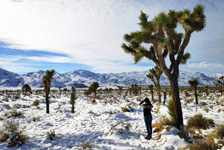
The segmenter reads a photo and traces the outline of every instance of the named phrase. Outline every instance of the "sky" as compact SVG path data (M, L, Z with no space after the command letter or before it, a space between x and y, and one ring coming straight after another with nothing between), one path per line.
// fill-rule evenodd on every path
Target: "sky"
M131 55L125 53L120 45L125 42L123 38L124 34L140 30L138 18L141 10L149 16L149 20L153 19L158 13L163 12L167 13L170 9L179 11L187 8L191 10L197 4L202 4L205 6L206 26L201 32L197 32L192 34L190 42L184 52L191 52L191 57L186 64L180 66L180 70L192 72L201 72L207 75L220 72L224 72L224 55L223 51L224 43L224 0L158 0L64 0L0 0L0 68L20 74L36 71L53 69L57 72L62 73L81 69L88 70L99 73L116 73L134 71L145 71L155 66L151 60L145 59L135 65Z

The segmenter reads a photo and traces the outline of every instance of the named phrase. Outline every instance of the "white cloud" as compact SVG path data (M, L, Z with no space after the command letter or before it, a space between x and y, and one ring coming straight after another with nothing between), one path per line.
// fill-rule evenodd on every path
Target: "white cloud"
M0 41L9 43L8 47L12 48L28 50L38 50L64 54L69 57L60 57L48 59L46 56L36 57L29 57L28 59L51 62L78 63L88 65L100 72L105 72L125 70L132 71L135 69L141 70L147 68L133 65L129 67L125 64L130 64L134 62L131 56L124 53L120 46L124 42L123 38L123 34L138 30L139 28L137 24L139 22L138 18L141 9L148 14L150 18L162 11L167 11L170 9L182 10L184 8L193 8L196 2L192 0L188 3L184 2L171 1L168 2L165 0L161 2L125 0L123 1L110 0L106 1L98 0L48 0L26 0L15 2L8 0L1 0L0 3L1 8L0 11Z

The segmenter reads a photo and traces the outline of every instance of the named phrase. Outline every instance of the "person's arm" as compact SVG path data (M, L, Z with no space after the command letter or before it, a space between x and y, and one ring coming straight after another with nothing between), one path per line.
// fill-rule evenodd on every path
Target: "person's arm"
M138 104L140 105L144 103L144 100L143 100Z

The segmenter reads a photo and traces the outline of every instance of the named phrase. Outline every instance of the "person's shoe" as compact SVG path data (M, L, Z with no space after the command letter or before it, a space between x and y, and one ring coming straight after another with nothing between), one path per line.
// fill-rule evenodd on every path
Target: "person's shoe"
M145 136L145 139L150 140L151 138L147 136L146 138Z

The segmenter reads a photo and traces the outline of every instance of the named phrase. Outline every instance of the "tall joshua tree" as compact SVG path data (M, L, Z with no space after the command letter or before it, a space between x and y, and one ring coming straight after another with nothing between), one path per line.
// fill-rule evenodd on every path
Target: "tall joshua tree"
M47 74L43 76L43 82L44 90L46 94L46 113L49 113L49 97L51 84L53 77L54 73L55 75L55 70L50 70L52 71L47 70L46 73Z
M156 65L162 69L164 73L167 77L169 81L173 99L176 118L176 126L180 129L183 125L183 117L181 105L180 101L178 81L179 71L179 65L186 63L187 59L190 57L190 53L185 53L185 49L189 43L192 33L201 31L205 27L205 23L204 6L199 4L200 5L196 5L192 12L188 9L181 11L170 10L167 14L162 12L155 16L153 20L149 22L148 17L145 13L141 12L140 18L140 23L139 23L141 30L139 31L124 35L124 38L128 44L123 43L122 47L126 53L133 55L135 63L138 63L141 59L145 57L153 61ZM184 33L178 33L176 30L178 23L184 28ZM166 63L165 59L168 55L170 63ZM142 45L149 44L150 48L148 49Z
M188 81L190 85L190 86L194 87L195 99L196 104L198 104L198 100L197 87L199 83L198 82L197 78L193 79L195 80L190 80Z
M156 66L148 71L150 71L151 72L147 75L146 75L153 83L156 88L157 93L159 101L160 104L161 102L161 91L160 80L160 76L161 76L163 72L162 69L161 69L157 66ZM156 78L156 82L154 78L154 76Z
M222 95L222 88L224 85L224 76L223 76L219 77L219 79L217 81L216 85L220 87L221 97Z

